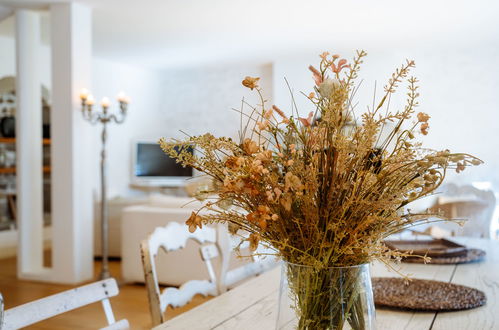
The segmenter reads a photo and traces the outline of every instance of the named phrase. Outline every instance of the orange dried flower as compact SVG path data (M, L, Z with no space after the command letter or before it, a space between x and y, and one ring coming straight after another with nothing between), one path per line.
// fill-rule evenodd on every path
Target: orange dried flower
M277 186L275 189L274 187L274 192L276 196L275 198L277 201L280 197L282 193L282 192Z
M229 178L225 178L224 180L223 187L222 191L227 192L235 192L237 193L243 191L243 190L245 187L244 181L240 179L232 180Z
M281 201L281 205L285 208L286 211L290 211L291 209L292 203L292 199L290 195L288 194L286 194L285 197L281 198L280 203Z
M229 157L228 157L225 163L225 165L229 168L233 169L237 169L241 167L244 163L244 158L242 157L231 156Z
M248 138L246 138L243 142L242 148L247 154L251 155L259 151L259 147L256 142Z
M427 122L430 118L431 117L427 114L422 112L420 112L417 114L418 122Z
M272 160L272 151L270 150L266 150L261 152L255 155L256 159L261 161L262 162L267 162Z
M310 127L312 125L312 121L314 113L315 112L311 111L308 116L309 117L305 118L300 117L298 118L304 127Z
M254 77L246 76L244 80L242 81L242 85L253 90L253 89L258 87L257 82L258 82L260 78L258 77Z
M428 134L429 124L427 122L423 122L421 125L420 130L423 135L427 135Z
M266 120L262 122L257 122L257 125L260 130L264 130L269 127L269 122L270 121Z
M289 191L291 189L295 191L298 191L303 189L303 185L301 181L298 176L295 175L291 172L287 172L284 179L285 179L285 192Z
M267 169L262 165L262 161L258 159L257 159L253 161L251 165L251 170L250 170L252 174L258 177L261 175L267 174L269 173L268 169Z
M260 213L264 214L268 214L270 212L270 208L268 206L264 205L259 205L258 208L257 208Z
M458 164L457 162L456 172L459 173L465 170L465 166L464 163L460 162Z
M247 220L251 222L252 223L258 224L259 226L262 230L266 230L267 226L267 220L271 219L270 213L270 209L268 206L264 205L259 205L256 211L250 213L246 216Z
M256 251L256 248L257 250L260 239L260 235L255 233L252 234L251 233L248 240L250 245L250 250L252 251Z
M201 230L202 226L202 217L197 214L194 212L192 212L191 215L186 222L186 224L189 228L189 232L194 233L198 226Z

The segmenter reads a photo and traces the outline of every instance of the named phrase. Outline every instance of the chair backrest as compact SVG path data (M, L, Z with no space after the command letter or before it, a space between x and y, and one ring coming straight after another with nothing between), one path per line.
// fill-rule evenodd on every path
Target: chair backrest
M219 293L222 293L235 284L249 277L258 275L269 269L278 265L277 259L270 254L263 256L268 251L264 251L260 248L247 259L252 261L238 267L230 269L230 265L231 255L234 249L234 244L226 225L219 225L217 228L217 244L222 255L222 262L220 278L218 287ZM236 243L241 251L247 250L248 254L250 253L248 248L249 244L245 242L241 244ZM257 254L262 252L262 256Z
M128 321L124 320L116 322L110 305L109 298L117 295L119 292L117 284L113 277L108 279L96 282L66 291L34 301L9 309L4 312L3 325L2 330L19 329L66 312L76 309L95 302L101 301L103 306L107 321L110 326L117 324L121 326L121 329L128 329Z
M489 190L481 190L469 185L458 186L454 184L449 184L444 187L442 195L438 197L436 203L431 209L434 211L438 210L443 211L444 215L453 219L461 219L466 220L463 227L448 223L438 223L437 226L451 232L453 236L465 236L490 238L491 227L491 223L496 202L494 193Z
M153 326L163 323L166 319L164 314L168 306L177 307L187 304L196 294L201 294L205 296L210 295L214 296L218 294L217 285L217 277L212 265L211 260L219 255L218 249L215 244L216 240L216 230L209 227L204 227L201 229L197 229L194 233L190 233L185 225L175 222L171 222L167 226L156 228L152 234L146 239L141 242L141 252L150 310ZM161 292L158 282L155 259L160 249L162 249L167 253L184 248L189 240L193 240L199 244L201 257L207 268L210 280L192 280L185 283L178 288L168 287Z
M124 319L121 320L111 324L109 326L99 329L102 330L126 330L130 329L130 326L128 320Z

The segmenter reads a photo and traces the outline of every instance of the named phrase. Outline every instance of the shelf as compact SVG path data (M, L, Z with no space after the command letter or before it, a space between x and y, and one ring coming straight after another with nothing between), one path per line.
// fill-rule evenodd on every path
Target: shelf
M16 167L2 167L4 168L0 168L0 174L12 174L16 173ZM51 167L49 166L43 166L43 173L50 173L51 171Z
M10 230L15 229L16 225L16 222L12 220L10 220L8 221L0 222L0 231L6 230Z
M11 144L15 144L16 142L16 138L12 138L0 137L0 143ZM43 138L42 141L43 145L50 145L51 143L51 139Z

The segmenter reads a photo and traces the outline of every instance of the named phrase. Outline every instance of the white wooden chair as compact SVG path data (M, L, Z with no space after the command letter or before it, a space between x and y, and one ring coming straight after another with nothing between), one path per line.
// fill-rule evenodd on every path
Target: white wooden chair
M438 223L436 226L450 232L452 236L464 236L490 238L491 228L491 224L496 202L494 193L489 190L481 190L469 185L458 186L454 184L449 184L444 187L444 193L438 197L436 203L432 208L434 210L442 210L446 216L455 219L466 219L465 225L461 227L455 224L447 223Z
M217 228L217 244L222 255L222 263L218 288L219 293L223 293L236 284L247 278L258 275L278 265L279 264L276 258L272 256L264 256L253 255L250 262L238 267L230 269L230 262L234 244L226 226L220 224ZM243 249L250 245L246 243L239 247ZM265 253L264 249L259 249L257 252Z
M18 306L5 310L3 317L3 324L0 323L1 330L9 330L22 328L55 316L84 306L96 302L101 301L109 326L101 329L112 330L130 329L128 321L124 319L116 322L110 304L109 298L117 295L119 291L115 279L110 278L105 280L100 281L66 291Z
M171 222L167 226L156 228L152 234L145 240L141 244L141 252L146 286L148 294L150 311L152 319L153 326L157 326L165 321L165 312L168 306L177 307L185 305L197 294L217 296L218 292L217 286L218 282L211 260L219 256L218 249L216 245L217 233L215 229L208 227L196 230L194 233L190 233L185 225L175 222ZM178 288L172 287L168 287L161 292L158 282L155 259L161 247L167 253L184 248L190 239L200 244L200 250L201 258L206 265L210 280L191 280L185 283Z

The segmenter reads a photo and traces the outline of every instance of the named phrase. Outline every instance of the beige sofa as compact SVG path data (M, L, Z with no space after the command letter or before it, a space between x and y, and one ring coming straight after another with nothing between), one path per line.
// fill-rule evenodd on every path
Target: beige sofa
M132 206L123 209L121 220L121 237L122 277L125 282L144 282L144 278L139 246L141 241L145 239L157 227L166 225L172 221L178 222L183 224L194 210L200 207L201 203L190 198L166 196L152 196L147 204ZM198 246L193 242L189 242L183 250L166 254L162 251L158 254L157 263L158 278L160 283L176 286L193 279L208 279L208 274L204 264L200 258ZM242 278L251 273L255 273L254 265L247 267L239 267L248 264L251 260L242 260L233 254L230 261L229 269L241 268L241 273L236 278ZM262 271L275 264L269 262L258 266ZM215 259L213 264L217 270L221 261ZM237 244L236 240L233 240L233 245Z
M124 208L136 205L144 205L149 203L149 197L129 197L125 198L119 197L108 200L108 224L109 228L108 245L108 249L109 257L113 258L117 258L121 257L121 222L122 212ZM96 201L94 209L94 255L101 257L101 233L100 210L100 201Z

